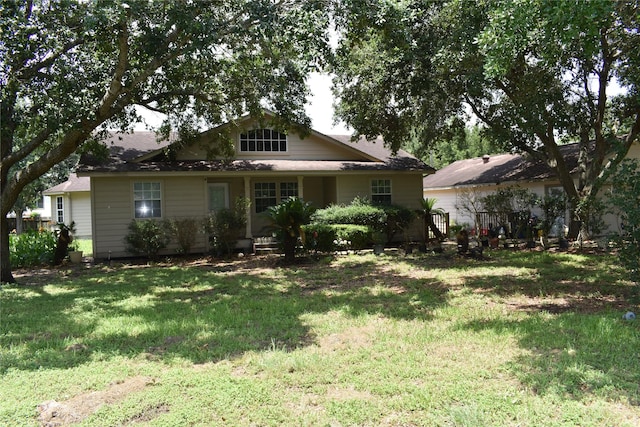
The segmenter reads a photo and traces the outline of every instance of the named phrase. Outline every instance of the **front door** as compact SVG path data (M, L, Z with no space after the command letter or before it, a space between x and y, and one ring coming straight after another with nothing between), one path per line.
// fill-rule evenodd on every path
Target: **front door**
M229 208L229 193L228 184L224 183L208 183L208 208L209 212L216 212L220 210L225 208Z

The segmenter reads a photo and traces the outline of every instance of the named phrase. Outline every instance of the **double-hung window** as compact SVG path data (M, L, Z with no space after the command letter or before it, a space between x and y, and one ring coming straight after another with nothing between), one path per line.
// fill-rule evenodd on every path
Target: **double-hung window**
M391 205L392 201L391 179L373 179L371 182L371 199L374 204L387 205Z
M64 223L64 200L62 196L57 196L56 199L56 219L57 223Z
M280 182L280 202L284 201L292 197L298 197L298 182Z
M133 185L135 217L136 219L155 218L162 218L162 203L161 184L158 182L135 182Z
M276 183L272 182L266 183L255 183L254 190L255 208L255 212L258 213L266 211L268 207L277 205Z

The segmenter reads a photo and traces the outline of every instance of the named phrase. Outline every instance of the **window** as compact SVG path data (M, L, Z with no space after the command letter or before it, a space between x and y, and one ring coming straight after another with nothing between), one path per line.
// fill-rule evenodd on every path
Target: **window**
M145 218L162 218L161 205L161 186L159 182L135 182L133 187L134 197L134 205L135 213L134 215L136 219Z
M44 197L40 197L37 201L36 204L36 208L39 209L43 209L44 207Z
M298 197L298 182L280 182L280 200L281 202L291 197Z
M286 135L277 131L269 129L256 129L249 132L240 134L240 152L287 152L287 139Z
M371 199L374 204L390 205L392 201L391 192L391 179L373 179L371 186Z
M57 198L56 196L56 219L57 223L64 223L64 205L63 198L62 196L58 196Z
M255 201L256 213L264 212L268 207L277 205L276 190L276 183L256 183L254 188L255 192L254 197Z

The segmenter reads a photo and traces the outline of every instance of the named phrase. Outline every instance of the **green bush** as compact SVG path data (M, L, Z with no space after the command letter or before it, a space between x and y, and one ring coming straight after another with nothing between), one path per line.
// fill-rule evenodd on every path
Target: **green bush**
M56 237L54 233L50 231L42 231L30 230L18 235L10 235L9 239L10 243L10 261L12 266L17 268L34 266L51 263L56 246Z
M178 252L185 254L189 254L192 246L196 238L197 233L200 228L201 221L194 218L181 218L179 219L176 218L168 220L168 223L171 234L175 239L178 244Z
M205 220L204 229L209 235L210 246L213 252L217 255L228 255L232 253L239 239L245 231L247 221L246 212L250 202L247 198L242 197L237 199L234 208L226 208L210 214Z
M304 235L306 235L305 244L305 249L312 251L316 251L326 253L335 252L336 248L336 232L334 226L325 224L311 224L303 226Z
M361 225L370 227L372 232L384 235L384 240L391 241L397 233L406 231L415 217L415 213L410 209L400 206L374 205L358 200L349 205L333 205L321 210L316 211L312 219L312 223L325 224L344 224Z
M144 255L150 258L155 258L160 250L166 248L170 240L169 228L164 222L153 220L133 220L129 225L129 232L125 237L125 242L127 246L127 251L135 255Z
M327 224L350 224L367 225L373 227L377 227L386 222L386 213L384 207L358 202L358 203L347 205L332 205L326 208L316 211L312 219L312 223Z
M338 224L333 226L337 239L343 241L349 242L347 245L349 249L356 250L360 250L371 246L373 242L373 233L372 228L368 226L348 224Z

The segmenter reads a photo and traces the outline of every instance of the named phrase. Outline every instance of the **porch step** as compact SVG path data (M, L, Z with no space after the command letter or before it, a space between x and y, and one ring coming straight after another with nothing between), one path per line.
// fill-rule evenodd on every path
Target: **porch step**
M277 241L272 237L257 237L254 241L254 252L256 255L260 254L279 253L280 249Z

